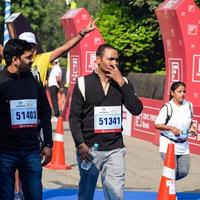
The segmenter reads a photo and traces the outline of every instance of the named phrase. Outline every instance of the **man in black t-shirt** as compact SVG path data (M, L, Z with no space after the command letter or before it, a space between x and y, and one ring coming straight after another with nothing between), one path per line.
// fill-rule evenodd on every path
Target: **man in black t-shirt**
M35 80L31 72L31 65L33 61L33 53L32 46L25 41L17 39L11 39L6 44L4 48L3 53L6 65L0 73L0 152L0 180L1 184L0 191L0 199L5 200L10 200L14 199L14 184L15 170L18 169L20 176L25 199L42 200L42 185L41 180L42 174L41 155L44 159L42 164L45 165L50 162L52 153L52 147L53 143L52 141L51 112L50 108L43 85ZM43 129L44 146L40 153L39 145L40 145L38 138L38 121Z
M125 148L122 135L122 108L123 104L133 115L139 115L142 111L143 107L142 103L136 95L133 87L129 81L124 77L122 75L118 67L118 53L115 48L106 44L104 44L99 46L96 52L96 60L98 67L95 71L90 74L83 77L80 77L75 85L72 97L71 104L69 121L70 123L70 127L77 149L77 156L80 172L80 178L78 199L85 200L92 200L93 198L99 173L101 173L102 182L104 193L105 200L124 200L125 168L124 160L125 154ZM93 160L89 148L91 148L96 142L99 146L97 154ZM88 171L81 168L81 164L82 160L93 163Z

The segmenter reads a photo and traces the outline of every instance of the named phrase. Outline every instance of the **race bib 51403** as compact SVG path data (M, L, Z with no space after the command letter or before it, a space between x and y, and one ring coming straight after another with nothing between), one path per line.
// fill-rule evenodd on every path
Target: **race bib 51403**
M22 128L33 127L37 127L37 100L35 99L22 99L20 100L10 100L10 104L11 120L11 124L12 128Z

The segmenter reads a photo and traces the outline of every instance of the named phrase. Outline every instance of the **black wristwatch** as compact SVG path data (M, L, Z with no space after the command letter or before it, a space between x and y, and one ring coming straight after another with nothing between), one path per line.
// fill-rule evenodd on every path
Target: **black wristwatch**
M83 37L87 34L84 32L80 31L79 34L82 38Z

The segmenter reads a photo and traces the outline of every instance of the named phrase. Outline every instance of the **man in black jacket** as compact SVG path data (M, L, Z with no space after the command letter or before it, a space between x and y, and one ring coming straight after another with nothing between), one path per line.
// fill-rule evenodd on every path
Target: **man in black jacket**
M25 199L42 200L42 185L41 180L42 174L41 155L43 158L43 165L47 164L51 159L53 142L52 141L51 112L44 88L33 76L31 72L31 65L33 62L33 50L31 45L25 41L17 39L11 39L6 44L3 51L3 55L6 63L6 65L0 73L0 180L1 184L0 191L0 200L14 200L14 189L15 170L19 168L19 172L21 179ZM38 121L43 129L44 142L44 146L41 152L39 148L38 131Z
M73 93L71 104L69 121L70 123L70 127L77 149L77 156L80 172L79 194L78 195L79 200L92 200L94 193L99 173L101 172L101 176L105 199L108 200L124 200L125 166L124 164L125 148L122 135L122 108L123 104L133 115L139 115L142 111L143 107L142 103L136 95L133 87L127 79L123 77L118 68L118 53L116 49L109 45L105 44L99 46L96 52L96 59L98 67L95 71L88 75L83 77L85 80L76 83ZM88 171L81 168L81 160L92 161L91 155L89 150L96 142L100 145L96 156L93 160L93 164Z

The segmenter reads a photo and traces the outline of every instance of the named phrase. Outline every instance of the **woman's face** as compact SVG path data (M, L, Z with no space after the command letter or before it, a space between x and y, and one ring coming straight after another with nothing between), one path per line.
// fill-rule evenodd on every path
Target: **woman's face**
M173 96L173 99L176 104L182 104L184 99L185 99L186 92L186 88L183 86L181 85L173 91L171 91L171 95Z

